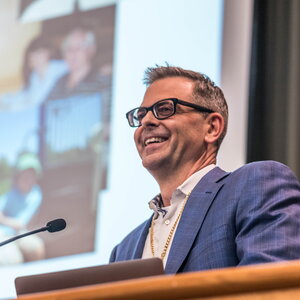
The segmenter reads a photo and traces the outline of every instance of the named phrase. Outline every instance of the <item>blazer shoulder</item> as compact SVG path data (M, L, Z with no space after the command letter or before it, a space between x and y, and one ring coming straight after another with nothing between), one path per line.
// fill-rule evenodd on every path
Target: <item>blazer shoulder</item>
M284 172L293 173L293 172L289 167L282 163L275 161L269 160L265 160L267 161L257 161L248 163L239 168L232 173L236 173L247 172L273 172Z
M260 186L263 184L282 184L285 186L289 186L296 190L300 190L300 185L299 181L297 177L289 167L279 162L273 161L258 161L256 162L252 162L245 165L231 173L230 179L234 182L238 183L239 182L243 185L248 185L249 181L254 185L259 184Z

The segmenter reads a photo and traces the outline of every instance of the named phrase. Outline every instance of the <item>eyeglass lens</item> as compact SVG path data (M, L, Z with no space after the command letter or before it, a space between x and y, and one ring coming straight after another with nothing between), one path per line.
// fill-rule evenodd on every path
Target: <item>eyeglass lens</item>
M148 111L152 111L155 117L159 119L164 119L169 117L174 114L175 108L175 103L171 99L169 100L163 100L156 103L152 106L147 108L143 107L138 108L132 111L131 113L131 117L130 117L132 125L136 126L140 126L141 124L142 119L145 117L148 112Z
M157 102L153 107L153 109L154 113L157 118L166 118L170 116L174 113L174 102L171 100L165 100L163 101Z

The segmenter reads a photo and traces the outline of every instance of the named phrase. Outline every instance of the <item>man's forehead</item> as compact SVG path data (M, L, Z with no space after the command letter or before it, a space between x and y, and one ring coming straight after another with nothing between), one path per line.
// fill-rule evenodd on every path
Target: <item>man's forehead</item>
M148 87L145 92L143 100L142 105L146 104L149 105L159 100L169 98L176 98L188 101L192 99L192 97L194 86L194 81L187 78L181 77L168 77L161 79L157 80L150 85Z

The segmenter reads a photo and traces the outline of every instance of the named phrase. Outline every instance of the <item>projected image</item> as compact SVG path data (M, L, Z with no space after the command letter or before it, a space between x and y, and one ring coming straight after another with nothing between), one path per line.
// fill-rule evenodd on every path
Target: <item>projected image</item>
M16 34L8 38L2 25L2 35L7 37L0 51L0 59L3 67L0 73L0 209L0 242L21 233L44 226L48 221L58 218L65 218L68 227L62 232L54 234L39 234L23 239L0 248L0 265L21 263L61 256L90 252L94 251L96 220L98 209L98 198L101 202L101 191L105 189L108 169L108 153L110 138L110 118L112 69L115 5L103 6L95 1L89 6L76 1L67 10L62 6L50 15L45 1L19 1L15 0L0 2L0 11L5 9L7 26Z

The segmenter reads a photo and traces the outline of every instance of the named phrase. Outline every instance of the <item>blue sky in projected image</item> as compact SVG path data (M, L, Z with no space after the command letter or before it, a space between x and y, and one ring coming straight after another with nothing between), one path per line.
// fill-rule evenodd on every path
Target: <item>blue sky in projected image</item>
M9 160L10 163L14 163L17 155L20 151L24 150L36 152L38 144L37 133L39 113L39 107L34 107L19 111L11 112L0 112L0 138L1 142L0 153L0 157L4 157Z

